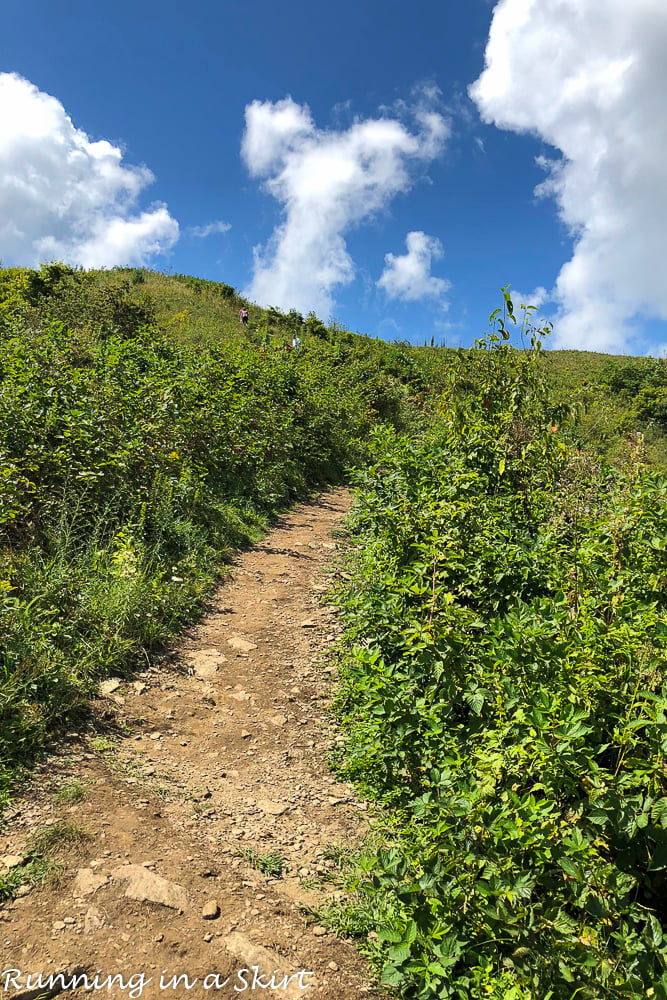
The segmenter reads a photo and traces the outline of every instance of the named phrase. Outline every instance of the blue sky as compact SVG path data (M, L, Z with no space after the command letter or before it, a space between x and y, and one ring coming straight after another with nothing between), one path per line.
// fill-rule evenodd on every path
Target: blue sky
M585 0L415 0L411 3L340 0L335 6L261 0L183 3L121 0L105 6L68 0L57 6L41 0L5 0L0 48L0 260L27 265L55 257L90 266L136 263L228 282L262 303L333 316L348 328L394 339L470 344L483 330L507 283L554 321L554 346L659 354L667 342L667 195L665 191L667 5L662 1Z

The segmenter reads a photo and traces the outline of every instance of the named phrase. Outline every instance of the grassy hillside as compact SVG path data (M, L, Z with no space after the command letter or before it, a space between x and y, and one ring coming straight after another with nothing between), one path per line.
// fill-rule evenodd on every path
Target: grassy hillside
M0 743L8 781L13 768L40 748L51 725L66 718L106 671L123 669L173 634L195 610L224 564L227 551L252 536L276 509L360 461L369 430L383 423L418 434L441 420L443 402L459 352L384 342L325 325L316 318L248 305L250 322L242 328L237 313L244 301L229 285L130 268L87 272L53 263L37 270L0 269L0 533L1 624L5 635ZM648 462L664 467L665 363L571 352L542 353L539 358L556 398L569 406L572 442L604 452L621 466L630 460L632 431L644 428ZM295 332L303 345L297 354L287 349ZM473 392L478 377L472 364L467 391Z
M384 343L305 316L252 306L247 328L237 319L242 300L231 286L137 269L85 272L54 263L38 270L0 269L0 806L57 727L76 723L101 678L149 660L197 614L233 549L258 536L275 513L293 500L354 470L360 495L351 529L359 545L350 588L340 597L349 628L338 708L349 741L336 763L383 807L382 848L351 866L355 903L321 918L361 937L385 980L407 997L518 1000L653 996L667 1000L667 915L664 900L667 842L665 639L667 635L666 484L654 471L666 467L667 379L665 361L510 348L508 309L496 315L489 338L466 352Z
M54 264L38 272L15 269L0 272L0 630L0 802L20 767L35 757L54 725L68 724L105 673L126 671L147 657L191 618L223 569L230 550L256 536L275 512L295 498L341 477L347 465L357 462L370 427L383 420L405 428L412 419L409 399L414 389L390 373L392 348L359 338L333 343L313 319L302 351L294 353L266 346L285 337L282 326L262 313L264 329L239 327L236 298L226 287L138 272L77 272Z
M393 376L411 384L413 388L439 391L446 387L447 373L457 352L453 349L401 344L390 346L383 342L336 327L328 328L314 315L303 317L295 309L285 314L276 309L262 309L244 299L231 286L184 275L167 275L143 269L129 268L86 272L56 264L43 266L38 272L4 270L4 284L22 272L29 304L25 317L32 328L45 319L60 320L79 337L97 337L105 330L127 331L146 324L182 346L197 349L232 343L279 349L296 333L307 342L326 343L344 352L362 353ZM667 393L667 361L581 351L544 351L540 357L549 382L557 396L578 404L582 443L588 443L622 460L622 439L637 428L646 433L649 456L655 464L664 465L667 459L662 440L667 424L667 405L663 414L663 394ZM242 304L249 310L248 327L242 327L237 315Z

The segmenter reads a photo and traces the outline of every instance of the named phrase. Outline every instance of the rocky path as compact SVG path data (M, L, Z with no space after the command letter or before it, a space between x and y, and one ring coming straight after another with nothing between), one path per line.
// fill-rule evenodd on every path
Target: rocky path
M337 489L291 511L265 540L238 558L231 579L216 592L206 615L165 661L128 682L106 681L99 707L100 724L86 733L71 733L37 773L0 836L0 861L6 867L28 864L27 846L34 831L50 827L62 873L56 883L29 888L0 911L1 997L28 998L42 994L34 977L66 972L64 996L157 997L309 996L344 1000L370 990L364 964L352 944L338 939L308 917L301 906L322 898L307 882L327 873L333 845L356 843L365 831L365 807L326 768L325 753L330 738L324 709L329 683L322 654L339 633L335 613L320 604L324 568L336 544L331 534L350 504L349 493ZM73 971L89 976L72 989ZM74 844L77 829L86 837Z

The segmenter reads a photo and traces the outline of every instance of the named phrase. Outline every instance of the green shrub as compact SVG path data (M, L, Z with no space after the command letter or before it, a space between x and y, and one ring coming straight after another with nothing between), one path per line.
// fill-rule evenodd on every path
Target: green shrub
M566 411L552 400L542 376L537 339L526 353L507 346L503 321L476 353L460 353L452 368L440 428L419 442L386 430L376 434L374 464L358 476L359 492L350 528L362 550L356 583L343 599L350 649L337 708L349 738L339 770L385 804L389 820L383 847L362 860L352 887L369 901L384 955L383 981L410 997L594 998L667 994L665 875L667 868L667 691L665 684L667 549L667 483L642 471L640 438L636 440L628 476L604 467L573 445Z

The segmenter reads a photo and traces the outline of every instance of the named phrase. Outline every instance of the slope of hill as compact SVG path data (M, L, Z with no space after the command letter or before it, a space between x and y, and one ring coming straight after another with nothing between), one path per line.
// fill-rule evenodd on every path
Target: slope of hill
M655 997L667 998L667 952L662 878L667 864L664 666L665 606L665 483L650 470L664 463L667 387L664 361L542 351L511 348L511 306L495 314L488 339L467 352L385 343L297 314L249 306L248 327L239 322L240 297L227 285L139 270L85 272L55 264L0 273L0 806L58 728L76 729L102 677L128 677L196 617L233 550L257 537L279 510L354 469L360 487L351 529L358 551L342 601L349 624L339 708L348 742L339 746L339 768L383 807L382 848L352 868L357 903L321 916L343 933L361 933L385 983L428 1000L444 995L532 999L634 995L650 986ZM20 883L3 875L0 892L12 897Z
M303 323L304 348L298 352L281 349L288 319L253 310L247 330L238 323L236 297L226 286L138 272L82 272L54 264L40 270L8 269L0 272L0 573L3 682L0 724L0 787L6 795L12 774L39 751L52 725L65 722L106 673L122 670L176 633L198 608L225 564L229 551L255 537L275 512L323 483L335 481L360 457L368 430L380 420L406 427L415 418L408 400L414 389L390 373L393 349L369 339L332 335L313 317Z
M19 268L0 270L0 335L2 339L1 496L3 619L6 637L6 705L3 725L10 769L41 745L49 725L72 709L96 678L165 639L191 615L224 562L226 550L247 540L279 506L320 484L338 479L347 465L361 459L364 437L381 422L416 431L437 419L457 352L381 341L325 325L316 317L261 309L243 301L229 285L132 268L89 272L54 263L35 271ZM602 449L622 464L628 457L628 432L644 423L649 458L659 465L664 459L663 415L664 363L567 352L541 354L557 397L568 402L576 420L570 432L579 443ZM247 328L240 324L237 310L246 303L250 314ZM302 349L292 354L288 348L296 332Z

